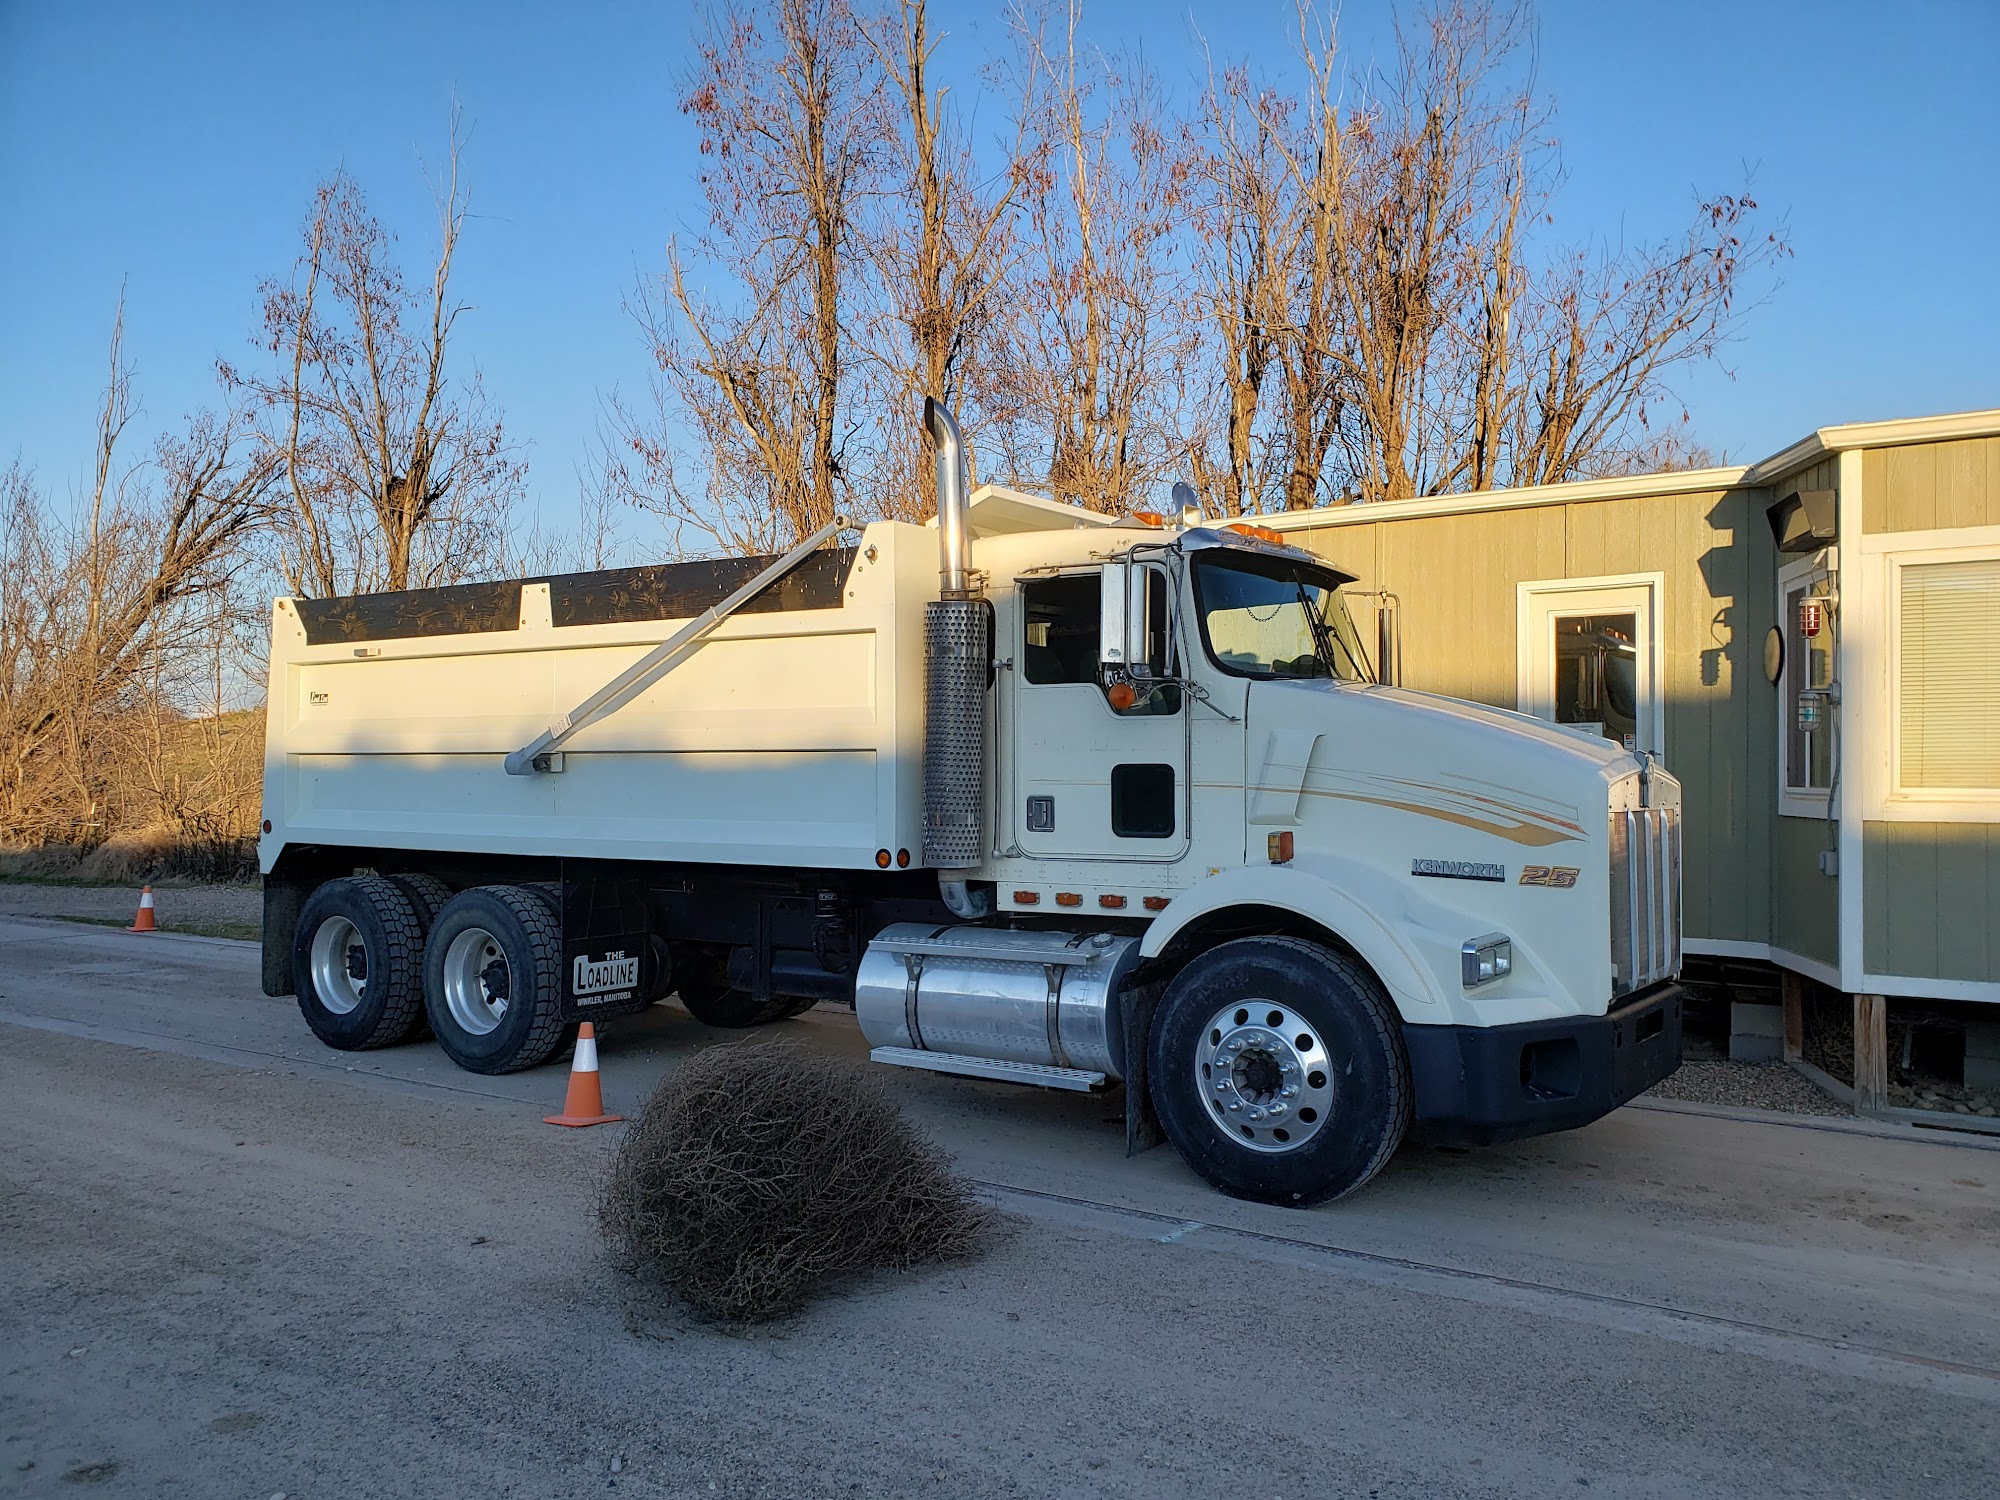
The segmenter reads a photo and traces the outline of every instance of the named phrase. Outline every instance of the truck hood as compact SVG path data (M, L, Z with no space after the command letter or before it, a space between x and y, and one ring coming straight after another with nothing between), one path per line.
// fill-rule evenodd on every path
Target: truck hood
M1406 689L1320 681L1256 682L1249 696L1248 774L1252 786L1295 784L1310 793L1419 813L1493 835L1511 846L1532 848L1586 838L1602 821L1609 786L1640 770L1639 758L1606 740L1573 733L1531 716Z

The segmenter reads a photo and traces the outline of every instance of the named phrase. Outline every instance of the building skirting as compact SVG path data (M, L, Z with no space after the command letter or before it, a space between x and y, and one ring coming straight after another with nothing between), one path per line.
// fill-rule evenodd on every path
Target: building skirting
M1765 961L1840 991L1908 998L2000 1004L2000 981L1976 981L1917 976L1860 973L1852 983L1843 983L1839 970L1833 965L1768 944L1749 941L1687 937L1682 944L1685 952L1704 956L1740 958Z

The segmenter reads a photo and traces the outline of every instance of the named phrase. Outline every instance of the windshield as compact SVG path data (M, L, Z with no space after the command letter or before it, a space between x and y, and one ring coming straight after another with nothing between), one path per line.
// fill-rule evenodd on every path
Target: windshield
M1205 649L1222 669L1240 675L1269 678L1338 678L1348 681L1373 681L1373 667L1366 661L1334 579L1288 559L1208 552L1194 558L1193 576L1196 605Z

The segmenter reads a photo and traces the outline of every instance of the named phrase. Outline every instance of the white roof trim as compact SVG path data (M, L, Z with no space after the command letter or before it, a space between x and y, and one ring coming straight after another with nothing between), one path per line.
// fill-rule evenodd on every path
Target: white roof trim
M1805 438L1752 466L1746 474L1747 483L1766 484L1793 470L1833 454L1857 448L1867 448L2000 435L2000 408L1977 411L1867 423L1842 424L1818 429Z
M1710 468L1427 497L1342 506L1251 517L1255 522L1281 532L1330 526L1607 500L1644 498L1727 490L1742 485L1750 471L1740 467Z
M1130 518L1104 514L1044 497L989 483L980 487L967 502L967 529L974 538L1041 531L1141 525ZM934 529L937 523L935 514L924 523Z

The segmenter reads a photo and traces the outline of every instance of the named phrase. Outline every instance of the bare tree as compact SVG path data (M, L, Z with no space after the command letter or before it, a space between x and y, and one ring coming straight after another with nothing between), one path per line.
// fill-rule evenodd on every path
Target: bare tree
M858 21L845 0L774 0L764 15L727 4L706 13L696 65L684 80L683 108L699 125L709 223L692 260L673 244L663 287L643 287L633 308L655 361L654 412L642 417L614 407L620 442L613 467L635 501L745 552L779 548L829 522L851 485L846 376L854 308L848 278L857 204L882 136L880 80ZM719 272L730 292L705 296L693 282L700 265ZM693 456L678 444L681 431L693 436Z
M1244 67L1215 70L1189 138L1200 205L1193 263L1211 339L1230 471L1240 477L1252 450L1284 468L1281 493L1216 472L1207 485L1231 506L1279 503L1288 508L1562 480L1650 463L1681 464L1696 445L1673 419L1672 373L1720 353L1786 249L1781 231L1752 232L1756 203L1743 194L1703 200L1689 229L1674 242L1601 250L1548 244L1560 169L1530 65L1532 17L1524 2L1437 0L1399 30L1384 68L1350 73L1328 24L1308 0L1299 0L1296 52L1304 88L1289 95L1257 82Z
M963 410L968 360L985 351L996 314L995 297L1014 253L1011 213L1020 184L1020 133L991 186L981 180L969 139L947 102L948 86L934 84L933 60L941 40L929 33L926 0L899 0L899 12L866 29L868 38L898 105L893 147L867 226L885 315L877 319L871 360L887 377L880 383L880 426L887 459L881 485L891 514L919 520L934 510L927 441L914 417L924 395ZM966 411L969 439L976 453L980 422L976 407Z
M1254 82L1246 65L1218 68L1210 57L1207 84L1194 118L1183 127L1192 193L1194 302L1211 335L1216 384L1222 405L1223 461L1215 463L1202 443L1190 452L1199 492L1217 497L1227 514L1244 515L1259 511L1274 457L1282 461L1282 434L1264 421L1268 386L1278 368L1279 341L1287 313L1283 267L1290 262L1289 242L1296 223L1282 143L1290 127L1292 100Z
M439 238L428 287L411 287L397 262L395 237L370 213L361 187L343 169L321 183L305 226L305 248L288 279L264 283L262 347L275 363L250 373L224 367L224 378L256 402L266 437L282 455L292 503L280 529L280 566L289 587L302 596L320 596L445 584L498 568L510 509L519 497L525 470L476 374L454 376L451 343L466 305L454 299L450 282L468 211L460 174L463 135L454 111L445 171L436 191Z
M113 787L128 768L112 749L119 719L134 712L213 630L231 588L249 564L248 543L271 515L280 477L277 457L246 441L245 423L237 412L195 417L184 434L162 439L148 464L126 467L119 446L135 408L122 347L122 308L111 339L110 371L99 418L92 488L72 520L62 518L18 465L0 483L7 511L6 539L0 546L0 738L8 749L0 771L0 837L13 842L92 841L108 830Z
M1027 120L1021 198L1027 248L1007 286L998 357L981 393L997 419L1007 462L1015 473L1047 484L1057 498L1097 509L1117 511L1164 475L1185 444L1176 441L1178 382L1173 378L1192 353L1191 325L1173 315L1177 286L1173 240L1186 197L1185 161L1167 136L1159 84L1135 59L1117 60L1091 48L1081 34L1081 0L1070 0L1058 11L1038 4L1011 12L1017 50L1013 84Z
M1610 251L1537 248L1529 230L1549 221L1557 168L1527 64L1531 17L1524 4L1440 0L1399 33L1390 66L1344 114L1334 108L1331 53L1304 48L1314 83L1310 207L1326 206L1331 255L1323 262L1316 232L1305 235L1295 284L1315 283L1327 265L1331 304L1324 328L1296 316L1291 336L1300 362L1322 358L1339 371L1336 455L1330 471L1308 447L1288 489L1288 503L1298 503L1308 483L1338 483L1362 500L1553 482L1590 472L1635 447L1653 412L1671 400L1667 380L1675 368L1713 357L1741 323L1751 282L1788 251L1777 233L1748 234L1755 202L1743 194L1705 200L1678 242Z

